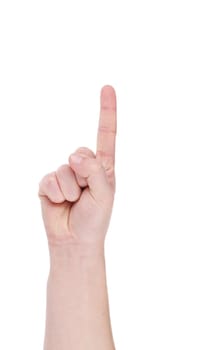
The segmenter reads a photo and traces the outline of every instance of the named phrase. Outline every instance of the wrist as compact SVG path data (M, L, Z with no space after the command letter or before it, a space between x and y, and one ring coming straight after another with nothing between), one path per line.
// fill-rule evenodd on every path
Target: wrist
M51 266L55 267L56 266L60 268L67 267L71 265L75 265L76 261L78 265L86 262L86 264L98 259L104 259L104 242L88 243L80 243L74 242L70 240L65 242L59 240L55 241L48 241L50 261Z

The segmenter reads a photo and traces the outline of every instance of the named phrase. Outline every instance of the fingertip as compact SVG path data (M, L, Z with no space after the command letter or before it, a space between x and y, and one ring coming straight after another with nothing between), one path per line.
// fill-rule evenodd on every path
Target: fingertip
M115 89L112 85L108 84L107 84L103 86L101 90L101 94L108 94L106 93L111 94L115 94Z
M105 85L101 90L100 99L101 106L101 110L111 110L116 111L116 93L113 87L114 86L109 85Z

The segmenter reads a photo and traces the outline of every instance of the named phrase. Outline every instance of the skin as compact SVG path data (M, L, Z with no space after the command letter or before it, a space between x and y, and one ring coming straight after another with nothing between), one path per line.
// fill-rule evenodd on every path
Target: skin
M114 200L116 183L115 178L115 144L117 124L116 115L116 95L113 86L106 85L101 89L100 98L100 113L97 137L97 145L96 154L87 147L80 147L68 157L68 164L63 164L55 171L44 176L40 182L38 195L40 199L42 215L47 237L50 256L50 269L47 286L46 325L44 344L44 350L110 350L115 349L111 328L107 289L104 250L104 244L110 221Z

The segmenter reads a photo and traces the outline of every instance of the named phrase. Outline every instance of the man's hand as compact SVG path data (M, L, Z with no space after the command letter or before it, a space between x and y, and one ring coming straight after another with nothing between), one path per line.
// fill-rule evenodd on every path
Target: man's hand
M39 190L38 195L41 201L42 215L49 243L56 244L72 243L75 245L103 245L106 233L109 225L114 198L116 182L115 179L115 144L117 124L116 117L116 95L112 86L104 86L101 91L100 100L100 115L97 139L97 146L96 155L89 149L85 147L78 148L74 153L69 156L68 163L61 166L55 171L50 173L43 177L39 184Z

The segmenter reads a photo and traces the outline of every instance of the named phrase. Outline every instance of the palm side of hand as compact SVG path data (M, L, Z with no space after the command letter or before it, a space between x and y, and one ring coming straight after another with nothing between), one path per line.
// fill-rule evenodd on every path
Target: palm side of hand
M115 159L116 114L116 97L114 89L110 86L104 86L101 91L100 102L100 115L97 139L97 148L96 155L88 148L82 147L75 151L72 155L79 155L83 160L79 163L75 163L71 155L69 156L68 163L61 166L55 171L44 176L39 185L39 190L38 194L41 201L42 215L49 243L64 242L70 241L73 243L94 243L103 241L109 224L113 205L115 189L115 173L114 169Z

